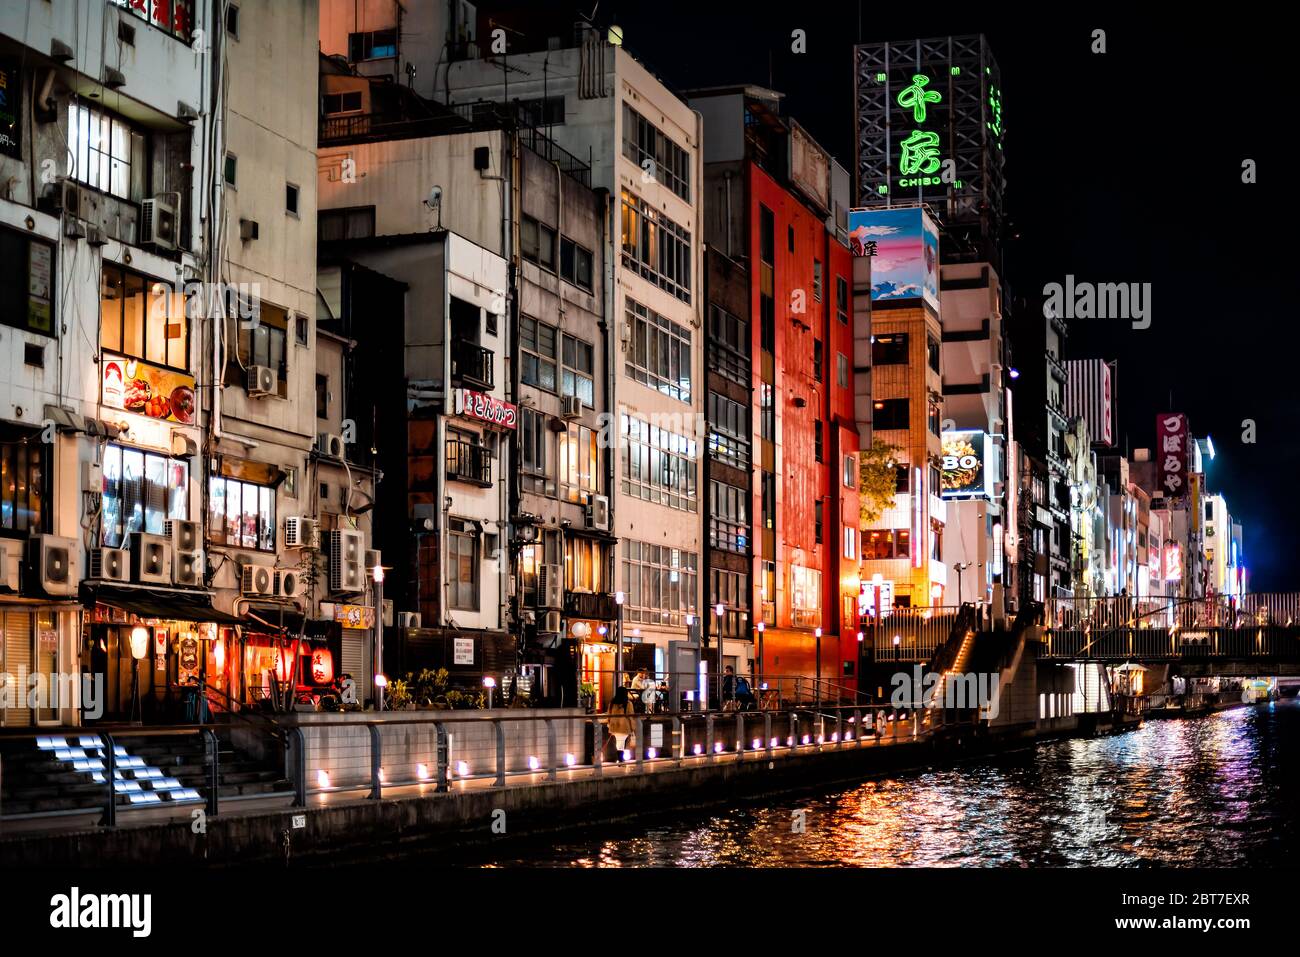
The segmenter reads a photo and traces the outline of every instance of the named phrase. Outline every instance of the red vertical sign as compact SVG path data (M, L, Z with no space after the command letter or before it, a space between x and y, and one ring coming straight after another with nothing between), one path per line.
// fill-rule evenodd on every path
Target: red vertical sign
M1157 416L1157 441L1155 456L1159 472L1159 487L1167 498L1179 499L1188 494L1188 467L1189 459L1188 450L1189 436L1186 416L1178 413L1168 413Z

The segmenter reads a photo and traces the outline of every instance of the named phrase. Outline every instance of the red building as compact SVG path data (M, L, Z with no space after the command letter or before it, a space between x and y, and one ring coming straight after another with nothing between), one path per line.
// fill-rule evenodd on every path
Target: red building
M747 539L752 621L751 671L772 686L780 679L785 696L796 696L792 677L801 677L798 697L816 697L812 677L821 677L823 698L854 686L859 582L858 430L854 415L852 263L847 241L848 176L796 123L780 115L780 95L754 86L701 91L689 100L705 117L706 240L709 245L710 313L747 314L749 476L748 491L752 533ZM725 386L726 403L710 400L709 477L734 474L735 458L719 469L715 436L731 427L719 409L731 412L735 389ZM708 339L711 394L715 391L714 373L734 381L735 369L722 366L742 349L717 334ZM710 569L734 565L734 545L710 534ZM747 281L743 305L735 302L738 269ZM709 510L706 532L717 527L715 510ZM736 653L737 670L748 671Z

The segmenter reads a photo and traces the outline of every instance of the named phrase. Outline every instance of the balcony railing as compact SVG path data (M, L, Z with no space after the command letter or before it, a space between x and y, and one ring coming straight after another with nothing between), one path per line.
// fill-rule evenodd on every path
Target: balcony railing
M447 479L463 481L486 487L492 485L491 468L492 455L487 447L461 441L448 442L446 449Z
M454 380L478 386L486 390L494 388L493 355L491 351L466 341L456 341L453 346L451 356L451 375Z
M617 618L618 608L614 595L602 592L578 592L570 591L565 593L564 608L567 617L611 621Z

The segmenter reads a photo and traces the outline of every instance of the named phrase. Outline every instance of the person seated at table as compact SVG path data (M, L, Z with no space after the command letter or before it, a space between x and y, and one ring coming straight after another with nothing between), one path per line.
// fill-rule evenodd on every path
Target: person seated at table
M634 708L638 711L643 710L645 705L645 694L647 687L652 687L647 669L642 667L633 678L630 687Z

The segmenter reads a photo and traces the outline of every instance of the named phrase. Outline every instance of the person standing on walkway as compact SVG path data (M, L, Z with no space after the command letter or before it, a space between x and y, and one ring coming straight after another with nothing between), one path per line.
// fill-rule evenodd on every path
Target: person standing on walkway
M608 722L609 731L614 741L619 759L630 744L634 747L633 724L632 716L634 712L628 689L620 686L615 692L613 700L608 710L609 717Z

